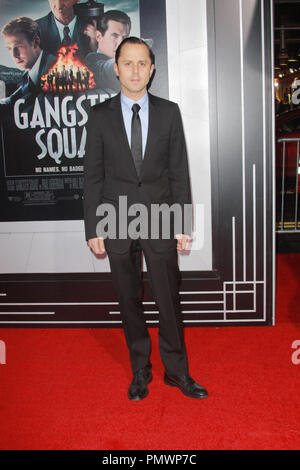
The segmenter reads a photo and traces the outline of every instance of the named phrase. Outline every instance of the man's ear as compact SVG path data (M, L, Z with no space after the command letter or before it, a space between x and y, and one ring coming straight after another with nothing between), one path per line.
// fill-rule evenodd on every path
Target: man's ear
M36 35L33 40L33 44L34 48L39 47L40 47L40 43L41 41L39 36L37 35Z
M96 30L96 36L95 36L98 43L102 38L103 37L100 31L98 30Z
M119 73L118 71L118 67L116 62L114 62L113 66L114 64L114 70L117 77L118 77Z
M153 64L152 63L150 70L150 75L151 77L155 68L155 65Z

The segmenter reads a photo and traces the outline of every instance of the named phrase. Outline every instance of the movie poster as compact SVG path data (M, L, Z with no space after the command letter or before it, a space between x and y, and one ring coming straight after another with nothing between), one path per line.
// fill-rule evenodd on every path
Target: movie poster
M0 146L0 156L1 222L35 220L63 220L82 219L83 174L88 115L90 107L115 95L121 90L113 68L115 50L123 38L129 35L141 37L140 0L107 0L103 3L71 0L38 0L27 2L13 0L9 2L2 0L0 4L1 17L0 54L0 119L1 123Z

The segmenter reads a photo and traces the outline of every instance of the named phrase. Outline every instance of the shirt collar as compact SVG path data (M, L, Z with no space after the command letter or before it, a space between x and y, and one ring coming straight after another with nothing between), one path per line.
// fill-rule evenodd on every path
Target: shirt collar
M140 105L141 109L148 105L148 99L149 101L148 92L147 92L137 101L133 100L130 98L126 96L121 92L121 101L122 105L123 105L131 110L132 106L134 103L138 103Z
M114 58L111 58L108 56L102 51L101 50L98 46L98 48L96 52L105 56L106 58L107 56L109 60L110 59L114 61Z
M37 85L38 80L39 76L39 71L42 55L42 50L39 56L33 66L28 72L31 79L34 84Z
M54 15L54 19L60 35L60 38L63 39L64 35L64 27L67 26L69 27L70 31L69 35L72 38L77 18L76 15L73 19L69 24L65 25L59 22Z

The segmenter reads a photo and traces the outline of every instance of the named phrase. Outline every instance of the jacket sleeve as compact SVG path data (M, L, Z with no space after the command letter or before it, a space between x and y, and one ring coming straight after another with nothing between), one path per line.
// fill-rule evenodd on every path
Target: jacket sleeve
M105 174L104 167L103 144L99 122L99 117L97 111L92 107L89 114L87 129L87 138L85 159L84 166L84 188L83 203L86 240L97 237L96 228L99 219L96 215L97 208L102 201L103 187Z
M102 54L98 53L89 53L85 59L85 61L89 69L93 72L96 82L96 86L102 89L106 90L107 89L112 91L110 92L119 92L121 88L120 83L115 73L114 68L114 64L115 60L107 58Z
M191 235L192 231L192 203L187 151L181 115L178 105L176 103L171 125L171 129L169 149L169 180L173 201L181 206L182 214L182 229L181 233ZM177 234L179 232L175 230Z

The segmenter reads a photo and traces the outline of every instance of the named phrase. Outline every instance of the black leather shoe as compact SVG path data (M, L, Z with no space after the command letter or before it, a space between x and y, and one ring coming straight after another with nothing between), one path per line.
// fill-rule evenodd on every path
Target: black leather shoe
M205 388L197 383L188 375L183 376L179 376L169 375L165 373L164 382L166 385L178 387L182 392L185 395L191 398L196 398L200 399L208 397L208 393Z
M138 401L144 399L148 395L149 391L147 385L151 382L153 378L151 368L145 367L136 372L134 375L128 391L128 396L130 400L134 401Z

